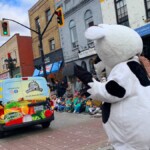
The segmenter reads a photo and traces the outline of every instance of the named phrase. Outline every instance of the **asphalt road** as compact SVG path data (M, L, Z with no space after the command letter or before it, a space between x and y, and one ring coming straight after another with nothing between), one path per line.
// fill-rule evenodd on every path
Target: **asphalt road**
M108 148L110 147L106 148L109 144L107 137L104 130L103 129L101 121L101 118L95 118L88 115L83 114L63 113L56 112L55 115L55 120L52 122L50 127L46 129L42 129L41 125L37 126L36 126L18 129L17 130L6 133L6 136L2 139L0 139L0 150L95 150L110 149Z

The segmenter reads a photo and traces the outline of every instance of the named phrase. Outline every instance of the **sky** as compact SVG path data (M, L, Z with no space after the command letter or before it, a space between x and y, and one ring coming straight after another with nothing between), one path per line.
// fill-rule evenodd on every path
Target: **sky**
M0 0L0 20L2 20L2 18L6 18L14 20L29 27L29 23L28 10L39 0ZM27 29L21 26L20 25L13 22L9 21L10 31L10 36L8 37L2 37L0 34L0 46L1 46L7 41L15 34L18 33L23 36L30 36L31 34L30 30Z

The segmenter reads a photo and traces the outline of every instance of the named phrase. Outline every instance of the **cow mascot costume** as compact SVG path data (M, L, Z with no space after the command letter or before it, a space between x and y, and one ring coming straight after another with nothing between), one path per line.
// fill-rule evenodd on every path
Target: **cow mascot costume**
M104 127L107 134L115 150L150 150L150 81L144 68L140 62L138 56L141 54L143 47L142 39L140 37L135 31L127 27L119 25L113 25L100 24L100 25L91 27L87 29L85 33L85 37L90 40L94 40L97 53L105 67L107 72L107 82L100 82L93 79L93 82L87 83L90 87L87 92L91 94L91 98L94 99L103 101L102 112L102 118Z

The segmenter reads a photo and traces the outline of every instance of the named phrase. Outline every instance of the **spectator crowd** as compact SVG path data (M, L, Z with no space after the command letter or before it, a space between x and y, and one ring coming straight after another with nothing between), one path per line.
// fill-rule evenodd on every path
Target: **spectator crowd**
M100 101L96 100L92 100L92 99L88 97L87 92L86 93L83 89L83 85L82 83L78 78L74 90L71 83L70 82L66 82L62 81L61 82L57 81L55 83L55 90L51 92L51 100L53 105L52 108L53 109L59 112L80 113L88 113L91 115L100 114L101 112L101 107L102 103Z

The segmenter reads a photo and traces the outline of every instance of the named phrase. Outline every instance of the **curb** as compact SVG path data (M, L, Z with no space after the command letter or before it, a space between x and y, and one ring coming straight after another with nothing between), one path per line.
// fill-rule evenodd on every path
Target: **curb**
M96 150L114 150L112 146L106 146L108 147L99 148Z

